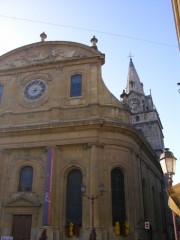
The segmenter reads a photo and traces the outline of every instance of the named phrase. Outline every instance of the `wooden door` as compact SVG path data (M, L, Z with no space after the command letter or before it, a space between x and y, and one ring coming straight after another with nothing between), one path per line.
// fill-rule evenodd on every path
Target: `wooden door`
M30 240L31 234L32 215L13 215L13 225L12 232L13 240Z

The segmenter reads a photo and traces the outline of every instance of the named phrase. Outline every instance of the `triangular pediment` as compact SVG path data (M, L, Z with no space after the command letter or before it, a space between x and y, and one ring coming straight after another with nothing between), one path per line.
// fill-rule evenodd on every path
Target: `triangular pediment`
M3 206L6 207L39 207L41 204L40 203L29 198L24 196L19 196L14 198L13 198L10 200L3 203Z
M46 42L40 42L24 46L9 52L1 56L0 57L0 70L3 70L17 68L21 67L34 66L40 64L46 64L60 61L64 61L74 59L85 58L89 57L98 56L102 58L105 56L98 51L92 48L82 44L70 42L60 41L48 41Z

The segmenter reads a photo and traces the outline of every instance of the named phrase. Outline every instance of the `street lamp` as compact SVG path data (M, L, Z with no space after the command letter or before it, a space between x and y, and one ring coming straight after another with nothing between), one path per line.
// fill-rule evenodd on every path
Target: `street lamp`
M160 156L160 163L164 174L168 177L168 181L169 187L171 187L173 182L172 178L175 173L176 163L176 159L171 151L169 151L169 148L165 148L163 153ZM174 211L172 211L173 221L174 228L175 240L178 240L178 235L176 219L176 215Z
M85 197L91 201L92 211L92 229L90 235L89 240L96 240L96 232L94 226L94 200L98 198L98 197L103 195L104 191L104 185L105 184L101 183L99 185L99 192L96 196L92 195L91 196L86 194L85 193L86 189L86 185L84 184L82 184L81 188L82 196Z

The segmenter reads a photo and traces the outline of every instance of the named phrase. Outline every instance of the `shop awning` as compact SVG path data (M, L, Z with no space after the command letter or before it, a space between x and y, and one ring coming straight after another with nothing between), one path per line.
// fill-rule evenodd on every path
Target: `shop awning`
M179 217L180 215L180 183L178 184L177 184L171 187L166 190L169 197L169 206Z

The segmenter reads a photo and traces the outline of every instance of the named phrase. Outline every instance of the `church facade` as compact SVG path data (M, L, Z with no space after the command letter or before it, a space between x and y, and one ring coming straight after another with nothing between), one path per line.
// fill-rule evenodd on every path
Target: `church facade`
M100 52L96 46L97 40L94 36L91 40L93 46L87 46L79 43L60 41L44 41L45 33L40 42L21 47L5 54L0 57L0 174L1 178L0 191L0 236L11 236L16 240L22 239L26 240L43 238L51 240L82 239L89 239L89 234L93 234L92 227L95 231L97 240L133 239L167 239L165 211L163 177L158 157L163 148L163 140L162 127L157 112L152 104L152 97L145 95L131 58L126 89L121 96L121 101L114 97L104 84L101 74L101 67L105 62L105 55ZM105 187L104 191L100 188L100 195L98 186Z

